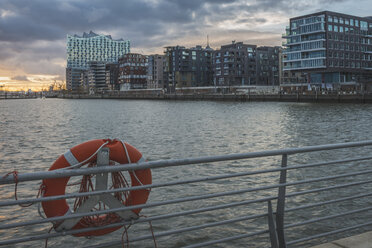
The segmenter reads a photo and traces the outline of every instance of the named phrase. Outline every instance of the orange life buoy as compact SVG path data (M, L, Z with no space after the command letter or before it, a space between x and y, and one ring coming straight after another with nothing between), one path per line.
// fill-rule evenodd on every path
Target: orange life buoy
M87 161L86 160L90 157L102 146L109 148L110 154L109 159L121 164L134 163L143 160L142 155L136 148L126 143L124 143L118 140L100 139L85 142L74 147L64 154L59 157L48 170L53 170L66 168L83 161L87 163L97 161L97 154ZM62 178L43 179L44 191L43 197L62 195L65 194L66 187L70 177L66 177ZM58 216L63 216L72 212L71 211L66 200L62 199L63 200L58 200L42 202L42 206L45 214L48 218ZM149 169L142 169L129 172L131 179L131 186L147 185L152 183L151 170ZM125 203L125 206L142 204L146 203L149 195L149 189L142 189L140 190L129 191L129 194ZM120 226L116 227L74 234L74 236L100 236L114 231L122 227ZM85 223L83 218L71 229L80 229L85 227L98 226L94 223ZM141 209L135 209L131 211L137 215L138 215ZM100 222L100 217L96 217L95 222ZM120 217L116 215L118 221Z

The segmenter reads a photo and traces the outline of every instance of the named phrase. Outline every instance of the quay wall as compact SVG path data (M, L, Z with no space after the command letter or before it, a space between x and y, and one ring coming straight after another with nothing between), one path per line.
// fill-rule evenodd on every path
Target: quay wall
M37 98L37 95L26 96L26 95L9 94L0 94L0 100L4 100L17 99L32 99Z
M194 100L199 101L203 100L212 101L240 101L244 102L249 101L263 101L286 102L297 102L342 103L372 103L372 93L368 94L329 94L325 95L321 94L308 94L304 95L300 94L138 94L140 93L132 94L120 93L116 94L106 93L92 95L84 94L62 94L58 95L58 98L74 99L136 99L159 100Z

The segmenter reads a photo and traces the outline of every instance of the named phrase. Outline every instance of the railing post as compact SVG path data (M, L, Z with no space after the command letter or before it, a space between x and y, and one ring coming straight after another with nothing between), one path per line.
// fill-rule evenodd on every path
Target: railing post
M273 216L272 205L271 201L269 199L268 204L268 222L271 245L271 248L279 248L279 244L278 237L276 229L276 227Z
M279 243L279 248L286 248L286 245L284 231L284 216L285 204L286 186L280 186L278 190L277 210L276 211L276 222L277 232ZM280 179L279 183L281 184L285 184L286 182L287 174L287 170L282 170L280 174ZM282 157L282 161L281 166L283 168L287 167L287 159L288 155L283 153Z

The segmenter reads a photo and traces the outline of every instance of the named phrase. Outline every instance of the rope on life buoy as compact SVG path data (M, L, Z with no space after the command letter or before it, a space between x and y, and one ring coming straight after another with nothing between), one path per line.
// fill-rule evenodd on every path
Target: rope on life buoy
M2 177L3 179L9 177L7 176L13 175L15 185L14 194L15 200L18 201L18 195L17 195L19 179L18 181L18 171L16 170L13 171L6 174ZM42 185L40 185L38 192L36 196L36 198L38 198L43 195L44 186ZM26 208L24 207L29 207L33 205L35 203L31 203L27 204L17 204L20 206Z
M124 226L126 225L123 226L124 230L121 237L122 244L122 248L128 248L129 248L129 238L128 231L132 224L131 224L127 226L129 227ZM150 230L151 232L154 244L154 247L157 248L157 244L151 220L149 222L148 220ZM144 215L140 215L139 217L143 217L147 218L148 217ZM124 235L126 236L126 240L124 240ZM125 243L127 246L125 247Z

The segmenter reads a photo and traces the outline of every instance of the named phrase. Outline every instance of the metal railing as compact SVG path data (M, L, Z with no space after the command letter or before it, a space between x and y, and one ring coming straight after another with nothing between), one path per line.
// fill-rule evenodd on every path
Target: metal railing
M149 201L145 204L71 214L46 218L38 218L36 210L29 211L30 219L25 217L13 218L0 218L0 245L12 245L33 242L39 246L44 239L56 240L54 246L64 246L65 242L75 242L77 247L81 247L78 237L66 238L74 234L113 227L143 225L133 234L128 229L129 239L123 242L122 234L112 233L109 239L103 238L91 239L86 247L110 247L127 242L134 243L155 240L161 244L164 239L168 246L201 247L219 244L240 247L248 240L251 247L292 247L309 245L308 241L323 242L322 238L340 233L372 226L372 217L367 214L372 208L371 178L372 168L368 163L372 158L367 147L372 146L372 141L345 143L266 151L182 159L175 159L109 166L109 160L105 165L95 167L8 175L0 178L0 185L20 184L51 178L62 178L116 172L125 172L150 168L155 179L157 174L170 170L174 170L172 174L176 175L177 170L185 169L190 171L190 178L171 180L161 177L152 184L79 193L70 193L54 196L13 200L0 200L0 216L8 215L3 211L21 204L38 204L45 201L52 201L87 196L95 196L144 189L152 189ZM78 219L88 216L133 210L141 208L148 213L146 217L124 220L104 226L88 227L57 232L46 232L51 224L70 219ZM339 151L356 149L361 153L352 157L326 160L297 162L299 155L323 153L332 157L327 151ZM237 166L237 170L231 173L229 169L238 161L250 161L258 165L270 157L272 166L260 168L256 166ZM194 165L199 169L208 167L212 173L204 176L191 173L195 171ZM152 233L144 231L145 225L150 222L155 226ZM311 171L319 171L321 167L326 175L312 176ZM331 224L339 218L348 225ZM306 232L312 229L319 229L320 226L326 226L325 230ZM351 188L353 193L342 194L343 190ZM335 166L342 165L342 169L329 168L330 165ZM322 199L313 195L326 193ZM289 163L290 157L296 157L296 161ZM301 198L288 204L288 201L297 198ZM162 189L164 193L159 194L155 193ZM346 204L347 208L337 208ZM354 216L347 222L348 216ZM35 226L41 226L33 232ZM293 227L302 232L293 231ZM159 198L152 199L152 194ZM361 213L362 217L354 217ZM340 213L340 209L347 210ZM188 185L190 189L185 190Z

